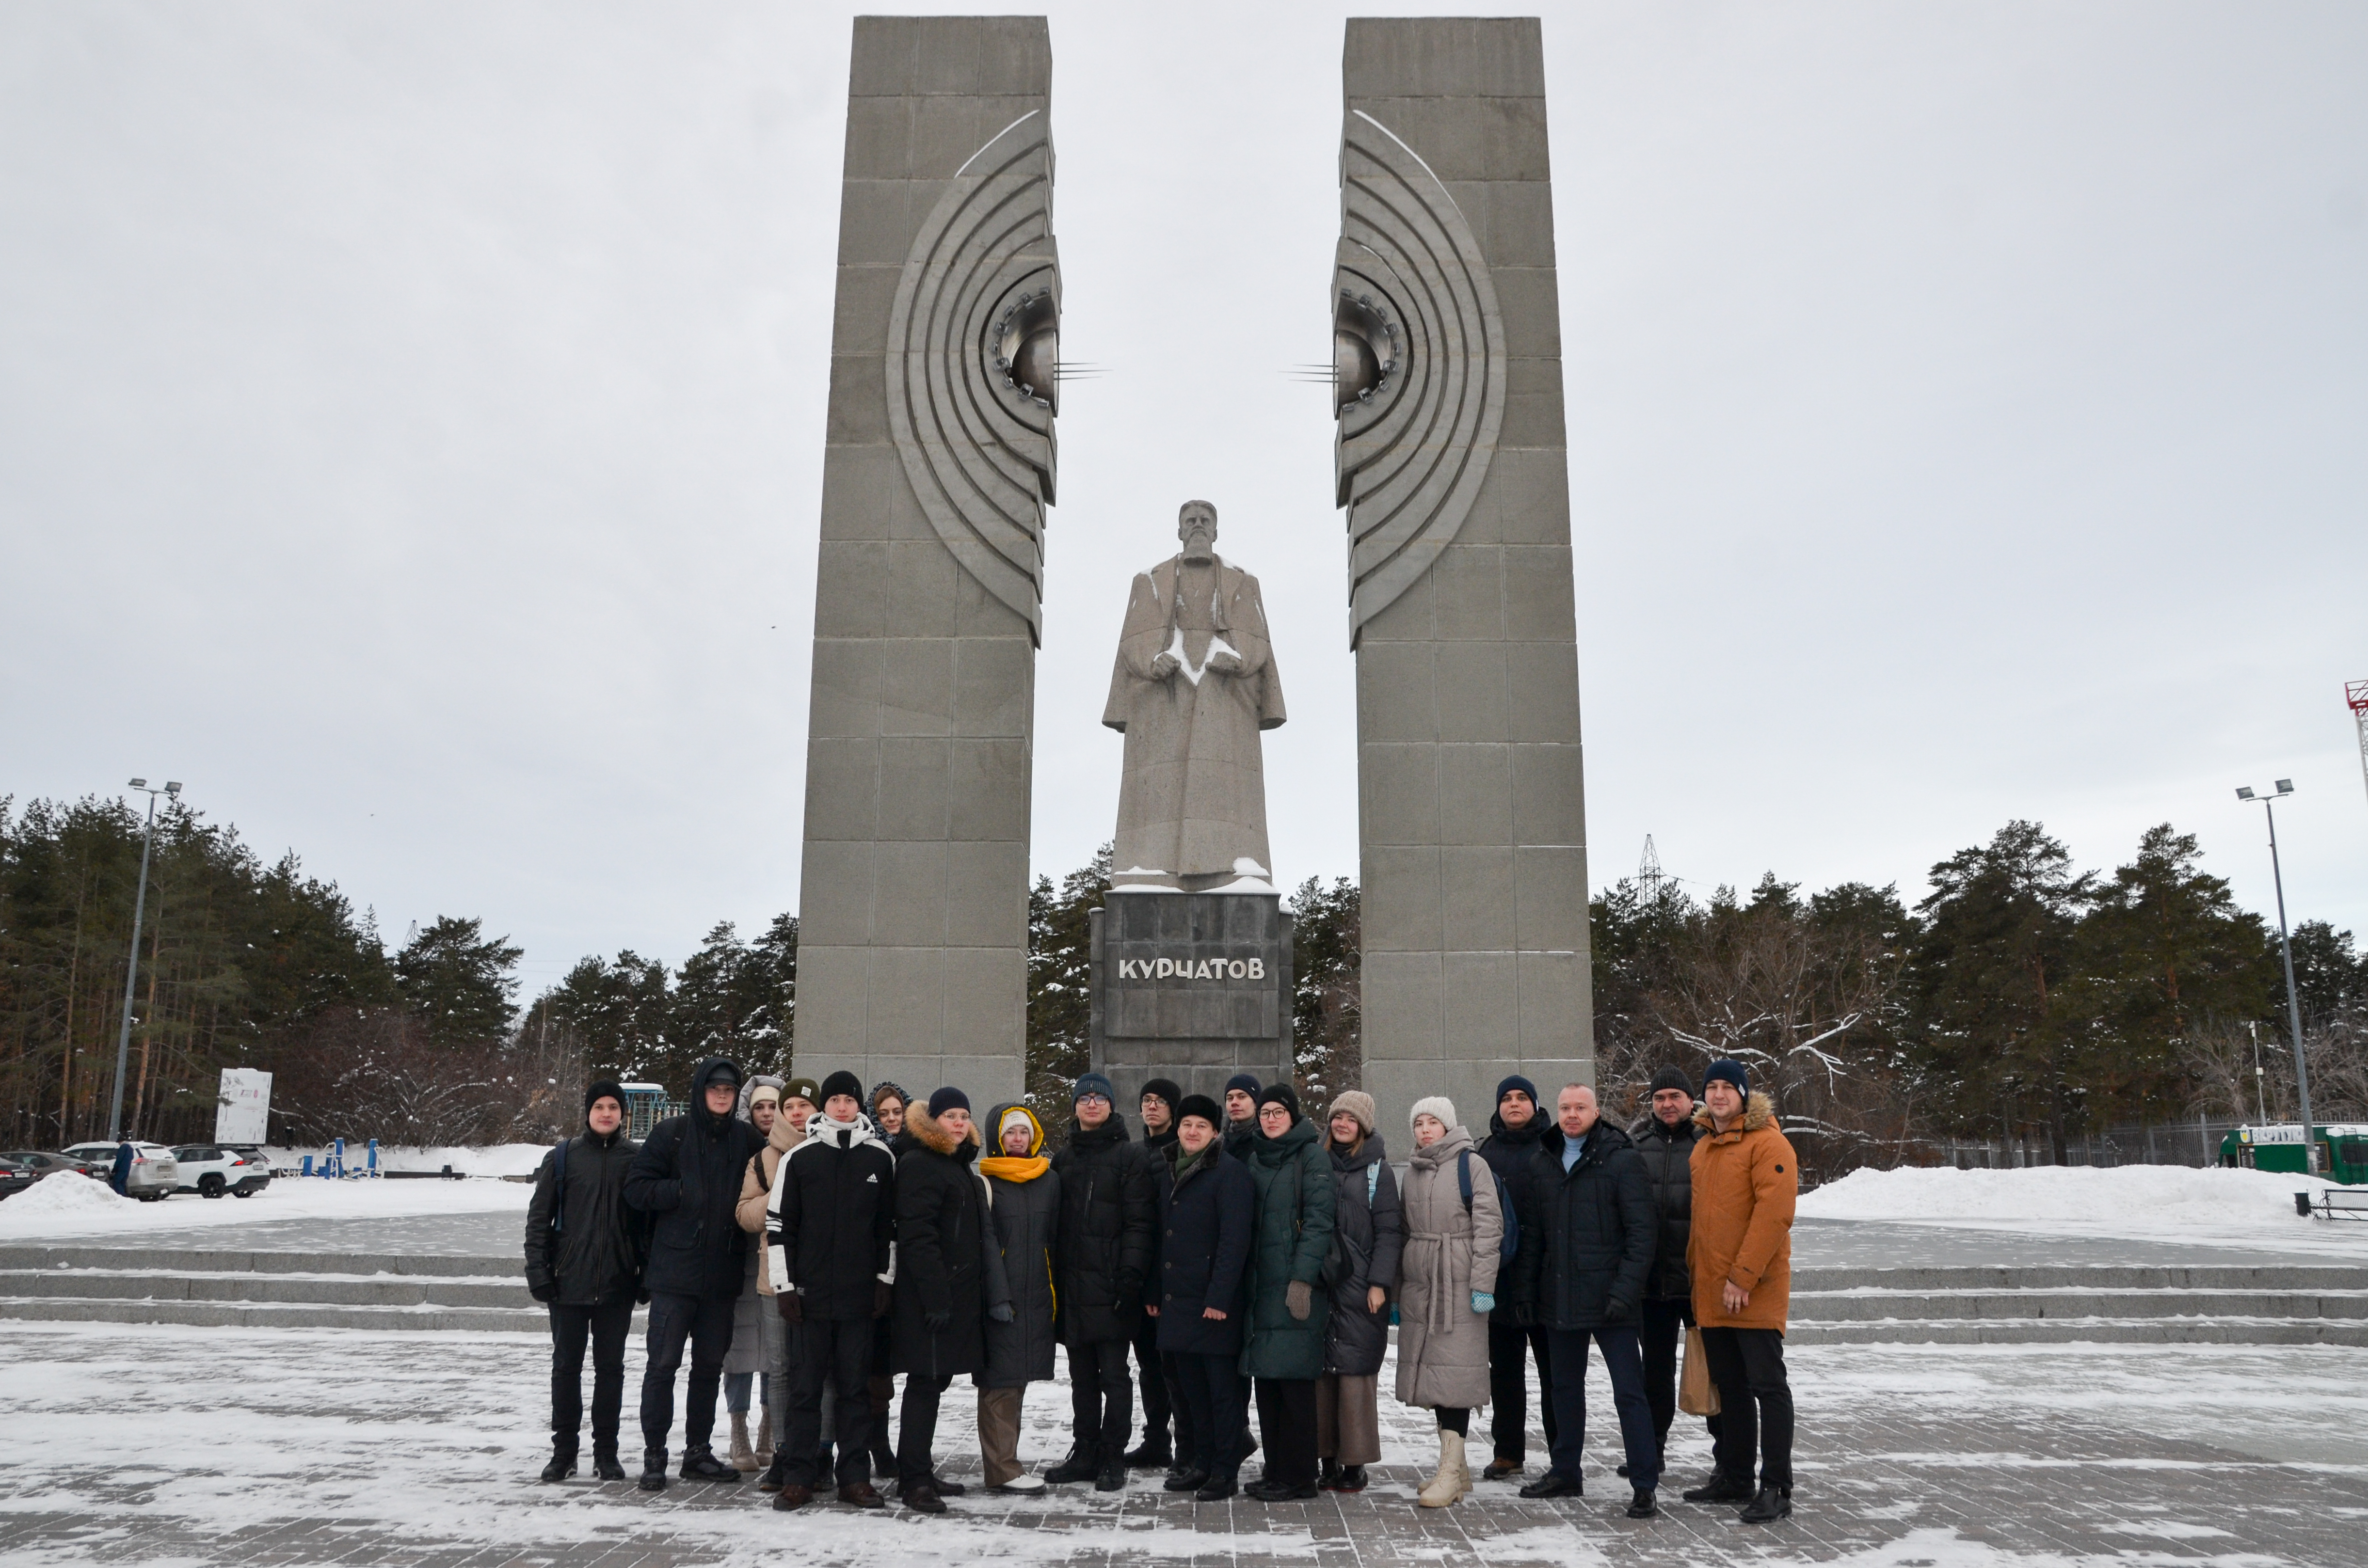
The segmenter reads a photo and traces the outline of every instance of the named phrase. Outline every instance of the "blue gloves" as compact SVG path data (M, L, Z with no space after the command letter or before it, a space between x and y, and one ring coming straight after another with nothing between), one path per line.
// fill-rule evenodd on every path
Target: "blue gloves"
M1493 1312L1496 1306L1496 1300L1493 1293L1473 1290L1470 1298L1472 1311L1477 1314L1487 1314Z
M998 1302L988 1309L988 1318L998 1324L1008 1324L1014 1321L1016 1314L1014 1307L1008 1302Z

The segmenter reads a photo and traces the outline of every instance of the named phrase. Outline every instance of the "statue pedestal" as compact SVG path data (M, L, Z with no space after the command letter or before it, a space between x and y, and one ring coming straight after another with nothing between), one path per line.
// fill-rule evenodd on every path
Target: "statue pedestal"
M1292 920L1281 912L1279 894L1235 892L1113 892L1090 915L1090 1052L1092 1068L1110 1077L1120 1093L1119 1112L1133 1117L1144 1081L1160 1076L1221 1101L1226 1079L1247 1070L1263 1084L1291 1080L1292 1033Z

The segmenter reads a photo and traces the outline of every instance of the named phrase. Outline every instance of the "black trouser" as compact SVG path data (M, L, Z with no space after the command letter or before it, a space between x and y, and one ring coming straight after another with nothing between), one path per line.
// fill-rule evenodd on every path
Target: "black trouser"
M875 1324L868 1318L843 1321L806 1319L790 1346L789 1407L781 1451L785 1456L783 1480L812 1488L820 1482L821 1406L825 1383L834 1383L838 1392L834 1405L837 1483L843 1487L870 1480L869 1444L872 1415L866 1387Z
M1468 1437L1470 1407L1433 1407L1439 1429L1443 1432L1451 1432L1460 1437Z
M1782 1356L1782 1335L1779 1330L1704 1327L1702 1332L1712 1380L1718 1389L1721 1407L1713 1446L1714 1460L1722 1475L1749 1485L1755 1446L1759 1457L1759 1487L1789 1490L1792 1484L1791 1462L1795 1417Z
M1607 1326L1593 1330L1549 1330L1555 1374L1547 1396L1557 1409L1558 1433L1553 1450L1553 1471L1574 1479L1580 1478L1587 1422L1586 1377L1590 1338L1602 1355L1611 1389L1632 1487L1648 1491L1658 1487L1659 1460L1653 1436L1649 1405L1645 1392L1638 1333L1633 1326Z
M1214 1478L1235 1478L1242 1460L1238 1436L1247 1420L1235 1354L1175 1353L1164 1358L1176 1370L1178 1426L1178 1462L1206 1470ZM1188 1430L1195 1447L1181 1447Z
M1132 1342L1140 1386L1145 1444L1159 1446L1167 1442L1172 1410L1167 1375L1157 1346L1158 1320L1146 1312L1139 1315Z
M1131 1386L1127 1368L1128 1341L1121 1339L1066 1346L1071 1385L1074 1442L1078 1449L1113 1462L1123 1452L1132 1425Z
M1658 1449L1666 1462L1668 1438L1676 1415L1676 1394L1679 1368L1679 1348L1691 1317L1691 1301L1682 1299L1647 1299L1642 1302L1640 1331L1646 1397L1651 1409ZM1706 1418L1707 1428L1714 1439L1719 1426L1717 1415Z
M655 1293L650 1305L646 1340L646 1362L641 1399L640 1416L645 1449L665 1450L674 1418L674 1379L681 1365L686 1341L690 1346L691 1367L685 1403L685 1454L706 1452L710 1448L722 1368L733 1337L734 1297L710 1298Z
M1546 1330L1542 1327L1524 1328L1492 1318L1488 1327L1494 1457L1518 1462L1524 1458L1527 1409L1525 1360L1533 1353L1539 1374L1541 1413L1547 1449L1551 1453L1557 1429L1557 1419L1551 1393L1551 1358Z
M1263 1476L1269 1484L1311 1485L1316 1480L1318 1438L1315 1380L1257 1378L1255 1382L1260 1437L1265 1456Z
M934 1482L931 1450L942 1392L951 1382L952 1373L933 1377L920 1372L906 1372L903 1396L896 1453L899 1484L905 1488Z
M624 1347L635 1307L630 1293L620 1301L597 1305L549 1304L552 1345L552 1382L553 1452L572 1459L579 1450L579 1434L582 1419L581 1369L588 1338L594 1365L593 1445L596 1458L614 1458L618 1452L622 1395Z
M1194 1412L1184 1387L1186 1374L1178 1355L1163 1353L1158 1355L1158 1368L1165 1384L1174 1435L1172 1446L1175 1463L1180 1467L1188 1467L1198 1462L1201 1449Z

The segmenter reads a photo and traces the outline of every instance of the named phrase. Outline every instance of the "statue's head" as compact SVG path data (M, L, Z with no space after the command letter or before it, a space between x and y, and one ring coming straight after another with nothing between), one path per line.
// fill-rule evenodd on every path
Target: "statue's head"
M1212 504L1199 500L1186 502L1179 510L1178 536L1183 545L1182 554L1185 559L1197 562L1208 560L1213 553L1213 545L1217 533L1217 511Z

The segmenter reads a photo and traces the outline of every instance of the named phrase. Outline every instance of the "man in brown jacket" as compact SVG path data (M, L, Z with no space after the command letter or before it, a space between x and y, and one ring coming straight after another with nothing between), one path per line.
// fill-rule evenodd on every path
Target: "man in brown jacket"
M1708 1068L1698 1123L1707 1133L1692 1146L1690 1165L1693 1210L1688 1249L1694 1310L1722 1409L1713 1450L1716 1473L1706 1485L1683 1494L1688 1502L1746 1502L1742 1521L1760 1524L1789 1516L1793 1412L1782 1351L1789 1299L1790 1230L1797 1199L1798 1176L1795 1152L1779 1129L1767 1096L1749 1094L1746 1068L1736 1061L1720 1060ZM1751 1469L1756 1436L1760 1473L1755 1492Z

